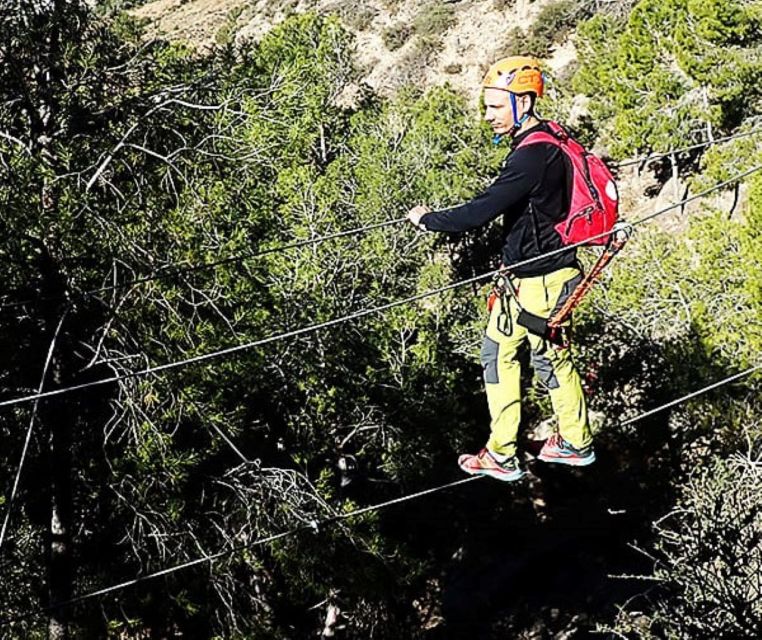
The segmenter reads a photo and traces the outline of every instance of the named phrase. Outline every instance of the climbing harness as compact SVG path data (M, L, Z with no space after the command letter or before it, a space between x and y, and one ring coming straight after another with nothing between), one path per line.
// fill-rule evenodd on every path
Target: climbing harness
M613 232L605 248L588 273L572 293L564 304L548 322L548 327L551 333L560 329L562 324L570 318L571 314L601 275L604 269L625 245L631 236L633 229L629 223L620 222L614 225Z
M496 276L494 285L488 299L490 313L496 300L501 299L501 310L497 320L498 329L509 336L513 331L508 296L513 297L519 311L515 321L532 333L545 339L559 349L568 348L570 340L568 321L573 310L577 307L614 256L621 250L631 235L632 225L618 222L619 199L613 175L604 162L576 141L557 122L545 121L550 133L543 131L532 132L520 142L514 151L526 145L547 143L561 150L571 163L572 181L568 215L554 226L562 245L570 246L589 245L604 245L603 251L588 273L556 312L548 319L529 312L520 305L517 289L507 269L501 269ZM515 96L511 93L514 121L518 124Z
M570 339L568 322L573 312L600 277L605 268L624 246L632 235L632 226L628 223L621 222L616 224L605 248L589 271L560 308L549 318L543 318L524 309L519 302L519 292L512 279L509 271L501 271L494 277L494 283L487 300L487 306L490 313L498 298L501 302L501 311L498 320L498 330L509 335L512 331L512 322L509 306L509 298L512 297L519 311L515 321L532 333L546 339L559 349L568 348Z

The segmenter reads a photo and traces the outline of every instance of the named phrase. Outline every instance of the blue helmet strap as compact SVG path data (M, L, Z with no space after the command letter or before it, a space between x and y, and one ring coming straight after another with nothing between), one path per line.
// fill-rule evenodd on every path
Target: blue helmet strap
M509 134L512 136L519 130L525 121L529 118L530 114L529 112L525 113L520 119L518 116L518 110L516 96L513 92L508 92L511 106L514 123ZM499 144L502 138L502 134L495 134L492 139L493 146Z
M513 132L517 131L529 117L529 112L525 113L519 120L518 113L517 102L515 94L509 91L509 96L512 112L514 123L513 128Z

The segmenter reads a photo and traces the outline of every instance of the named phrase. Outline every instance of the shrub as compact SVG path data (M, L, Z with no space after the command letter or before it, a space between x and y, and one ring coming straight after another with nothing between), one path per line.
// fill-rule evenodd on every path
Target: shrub
M674 510L655 524L657 536L654 575L650 577L663 587L650 611L634 613L620 612L613 632L629 637L716 638L760 637L762 633L762 547L759 542L762 532L762 472L754 463L739 457L730 461L718 461L710 467L699 471L685 486Z
M373 7L364 3L356 4L353 2L348 2L343 5L338 13L343 23L351 29L358 31L364 31L370 26L378 14L378 11Z
M381 0L384 7L390 14L394 15L398 11L401 0Z
M421 36L416 39L410 56L422 66L430 63L433 59L436 53L440 51L441 47L441 39L435 36Z
M525 51L526 35L522 29L518 27L515 27L508 31L502 44L496 53L495 58L496 59L513 55L520 55L527 52ZM484 70L486 71L486 66Z
M447 32L456 22L455 13L453 7L443 4L434 3L427 6L414 20L414 29L416 33L425 36L440 36Z
M578 0L562 0L559 2L547 5L539 12L528 33L525 45L529 54L541 57L547 57L550 53L553 46L563 41L572 31L580 20L586 15Z
M541 58L549 57L553 46L563 41L572 31L580 20L587 16L586 10L581 7L578 0L562 0L544 7L539 13L527 32L516 26L507 32L505 39L499 50L499 57L511 55L529 55Z
M591 111L615 156L624 156L652 149L666 149L683 146L695 133L710 126L716 130L734 128L746 118L757 114L762 67L759 62L762 43L758 16L748 3L740 0L708 0L698 3L687 0L642 0L632 9L625 22L608 15L597 15L578 26L575 42L579 51L580 69L574 80L575 90L592 97Z
M404 45L408 40L412 32L411 28L407 25L403 23L394 23L382 31L382 39L385 46L389 51L395 51Z
M215 35L215 42L220 45L225 45L231 43L234 39L237 27L237 21L243 11L243 7L238 7L228 12L224 23L218 30Z

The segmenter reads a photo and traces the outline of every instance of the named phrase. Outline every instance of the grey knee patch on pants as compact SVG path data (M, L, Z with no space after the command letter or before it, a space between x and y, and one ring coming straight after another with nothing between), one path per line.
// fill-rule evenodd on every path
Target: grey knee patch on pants
M498 369L498 358L499 344L494 340L485 335L481 350L480 358L482 366L485 383L496 384L499 382Z
M531 362L537 376L542 384L549 389L556 389L560 386L551 361L545 353L539 353L533 350L531 353Z

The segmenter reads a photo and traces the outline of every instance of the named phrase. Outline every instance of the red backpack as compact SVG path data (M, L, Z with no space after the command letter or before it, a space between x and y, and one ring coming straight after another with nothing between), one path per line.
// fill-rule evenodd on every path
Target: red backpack
M564 245L583 243L593 245L606 245L610 236L596 237L612 230L618 218L618 196L616 184L611 173L603 161L595 155L587 151L556 122L545 121L553 133L539 132L530 133L515 149L529 144L548 143L560 148L569 158L573 167L573 177L569 211L566 218L554 226Z

